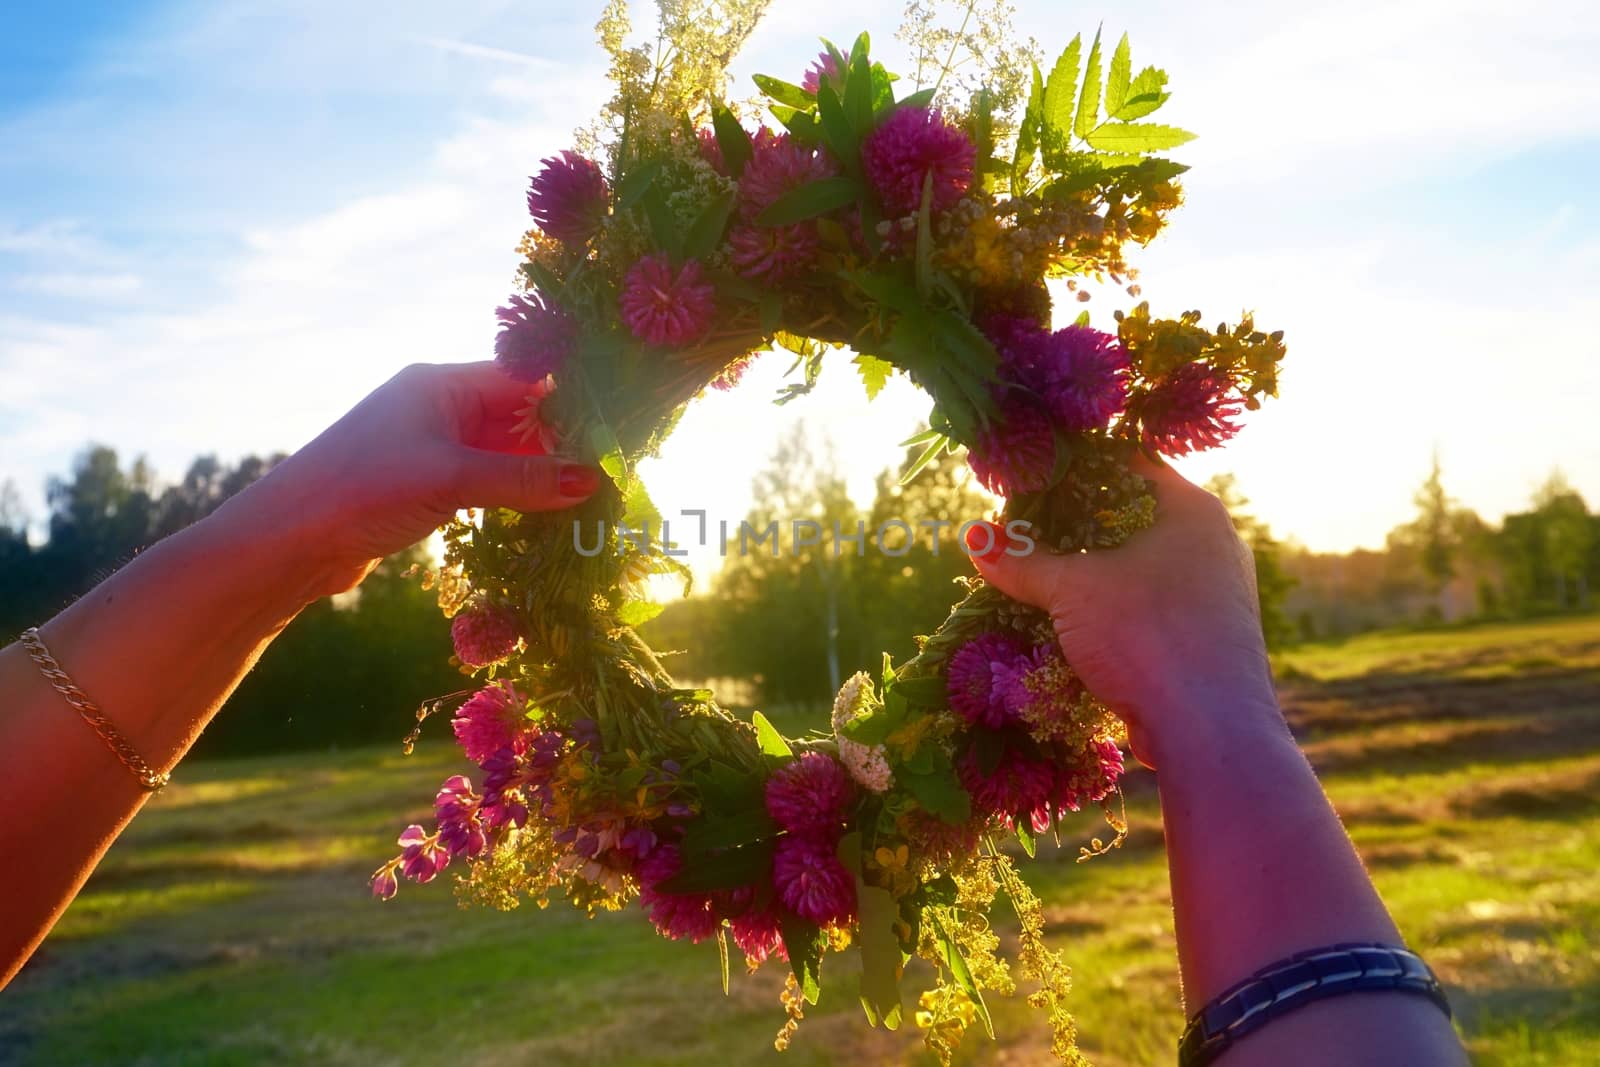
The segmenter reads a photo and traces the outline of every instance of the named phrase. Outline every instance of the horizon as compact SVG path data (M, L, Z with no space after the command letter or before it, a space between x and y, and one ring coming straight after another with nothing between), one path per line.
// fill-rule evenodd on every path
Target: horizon
M326 11L302 2L265 15L156 1L21 12L0 42L0 332L0 483L14 479L35 522L45 519L43 485L92 441L148 460L170 482L197 456L293 451L405 363L485 358L515 268L527 175L595 111L607 85L591 32L599 4L535 25L504 2ZM1600 227L1582 178L1600 163L1600 14L1578 3L1546 2L1509 14L1432 1L1287 10L1256 1L1214 18L1165 2L1126 12L1098 3L1067 11L1022 0L1018 29L1041 40L1046 64L1075 32L1130 33L1136 65L1159 64L1171 73L1171 121L1201 135L1182 150L1188 203L1138 262L1144 294L1158 312L1201 307L1212 322L1253 308L1262 327L1287 332L1281 391L1228 447L1176 464L1197 482L1227 470L1277 537L1323 552L1374 546L1412 514L1412 497L1438 449L1450 495L1492 521L1520 509L1555 468L1592 503L1600 501L1599 350L1584 313L1600 281ZM699 400L645 476L665 514L692 506L737 520L749 510L750 482L797 419L824 429L861 507L928 405L902 378L869 405L843 355L824 374L816 394L779 410L768 404L788 357L764 355L738 391ZM864 25L893 69L901 3L778 2L734 68L733 98L748 96L752 71L798 79L819 34L846 39ZM1089 307L1098 326L1131 299L1099 290Z

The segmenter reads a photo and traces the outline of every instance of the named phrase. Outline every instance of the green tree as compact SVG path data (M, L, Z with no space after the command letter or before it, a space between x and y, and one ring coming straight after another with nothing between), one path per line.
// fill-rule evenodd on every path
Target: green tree
M1432 456L1430 473L1413 498L1419 513L1412 525L1420 565L1431 593L1436 597L1456 574L1454 559L1457 546L1456 527L1453 517L1457 508L1443 487L1440 457L1436 448Z
M723 602L713 634L713 673L754 678L768 703L815 703L829 699L844 675L861 663L861 624L856 602L855 575L861 558L856 545L835 540L835 532L853 538L864 523L830 454L813 450L804 424L798 424L782 441L753 485L754 506L737 534L730 534L727 559L714 582L713 596Z
M1263 632L1268 648L1275 649L1291 643L1304 626L1291 621L1285 609L1286 598L1297 582L1284 568L1282 546L1271 534L1269 526L1247 511L1249 501L1238 488L1236 476L1230 473L1216 475L1205 487L1224 503L1241 538L1251 550L1254 558L1259 606Z
M1588 607L1596 541L1596 525L1582 497L1557 470L1534 492L1531 511L1507 515L1494 542L1507 577L1508 597L1515 609L1522 612Z
M995 507L995 500L975 487L963 458L946 453L925 467L907 483L900 482L922 450L913 447L894 471L885 471L877 478L875 499L868 519L869 533L880 538L880 544L870 547L862 571L861 597L871 650L887 651L899 661L915 653L914 635L935 629L962 594L955 579L975 573L958 536L962 523L986 517Z
M1534 513L1538 516L1545 557L1549 567L1555 605L1559 610L1570 607L1587 608L1589 603L1588 564L1594 533L1586 503L1558 469L1533 495Z

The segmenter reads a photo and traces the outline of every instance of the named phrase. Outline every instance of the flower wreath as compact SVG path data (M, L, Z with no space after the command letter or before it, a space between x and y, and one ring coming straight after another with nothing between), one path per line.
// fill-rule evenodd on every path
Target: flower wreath
M861 1001L870 1022L896 1028L904 1016L900 977L913 954L936 971L915 1018L944 1061L975 1018L992 1031L982 992L1014 989L986 915L1002 894L1022 921L1018 969L1051 1021L1060 1058L1080 1058L1064 999L1070 972L1042 937L1042 911L999 842L1014 837L1027 854L1070 813L1101 805L1121 841L1122 823L1108 806L1123 768L1118 721L1078 682L1044 616L971 579L967 595L908 661L849 678L836 698L830 734L786 739L761 715L736 720L705 690L678 687L634 628L655 613L644 578L682 569L673 555L635 535L661 522L635 471L702 389L731 387L755 352L774 343L794 351L803 377L781 399L809 390L828 350L849 347L869 395L902 373L933 398L921 463L964 447L976 478L1006 501L999 517L1059 552L1113 546L1153 520L1153 500L1127 463L1137 448L1170 455L1216 446L1235 432L1238 414L1274 391L1282 334L1261 334L1249 320L1207 331L1196 313L1158 320L1143 303L1102 333L1084 315L1054 330L1045 279L1129 284L1124 248L1149 242L1178 203L1181 165L1155 155L1192 135L1142 120L1168 99L1161 70L1133 71L1125 36L1102 71L1102 43L1073 40L1046 77L1025 51L981 50L982 72L958 95L950 59L905 96L860 36L848 54L829 44L799 85L756 77L778 129L751 129L723 102L724 69L765 4L748 0L693 5L663 0L659 48L628 48L624 3L613 2L600 25L618 91L579 151L545 160L530 189L524 290L501 309L496 358L532 392L524 428L542 448L591 457L611 478L576 514L584 529L603 528L607 552L579 552L571 516L492 511L448 525L440 592L461 666L488 683L455 711L453 733L481 776L448 778L436 797L437 829L411 825L372 882L376 896L393 896L400 876L425 883L459 859L465 898L502 907L560 892L591 913L637 899L665 937L719 943L726 988L730 938L753 968L774 954L789 961L781 1049L816 996L823 953L855 945L862 959Z

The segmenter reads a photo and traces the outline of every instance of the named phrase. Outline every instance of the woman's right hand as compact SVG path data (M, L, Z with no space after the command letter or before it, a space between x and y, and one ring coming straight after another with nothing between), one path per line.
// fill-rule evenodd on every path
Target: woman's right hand
M1127 721L1134 754L1149 766L1158 766L1164 757L1227 727L1248 724L1282 730L1260 623L1252 553L1239 538L1221 501L1170 469L1140 457L1134 470L1150 481L1157 503L1157 522L1117 548L1064 556L1039 549L1024 557L996 551L973 559L983 579L1013 598L1049 612L1065 657L1092 692Z

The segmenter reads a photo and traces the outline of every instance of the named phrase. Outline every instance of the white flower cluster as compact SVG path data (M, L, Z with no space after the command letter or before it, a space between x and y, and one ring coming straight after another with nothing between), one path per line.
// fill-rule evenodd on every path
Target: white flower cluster
M877 795L890 789L893 779L883 744L867 745L847 738L842 731L847 724L870 709L877 699L871 678L864 672L858 672L843 683L833 705L832 724L837 741L840 760L857 783Z

